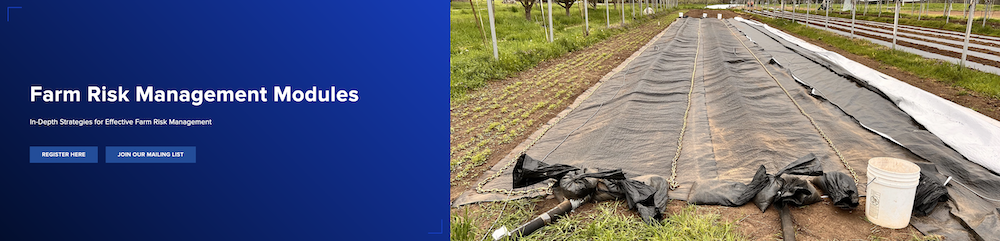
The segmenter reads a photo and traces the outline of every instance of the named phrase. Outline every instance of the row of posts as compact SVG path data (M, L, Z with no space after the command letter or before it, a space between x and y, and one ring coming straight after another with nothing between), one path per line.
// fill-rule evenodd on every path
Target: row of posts
M629 0L632 6L632 10L633 20L635 17L635 5L638 1L640 5L640 9L644 9L648 7L655 9L662 9L670 7L676 7L679 0ZM487 0L487 6L489 18L492 41L494 59L499 60L499 53L497 45L497 38L496 33L493 0ZM554 42L554 33L552 11L553 0L547 0L548 8L548 28L546 32L546 37L549 42ZM618 1L621 5L622 27L625 23L625 10L624 8L625 0L605 0L606 18L606 27L610 29L610 12L609 1ZM588 0L583 0L584 26L585 35L589 33L589 15L587 9ZM541 7L543 19L545 17L545 9ZM537 0L541 2L546 0Z
M975 15L977 0L967 1L968 7L967 11L963 10L963 14L967 16L966 30L961 58L959 64L963 67L966 60L973 22ZM896 49L898 30L899 13L901 8L902 0L896 0L895 2L893 26L892 49ZM851 0L851 19L850 35L853 39L856 19L856 4L857 0ZM826 14L824 28L829 31L829 13L831 6L831 0L824 0L821 6L825 6ZM991 15L993 0L985 0L988 5L988 9L984 11L983 26L986 27L986 21ZM795 19L787 16L784 0L776 0L780 1L781 17ZM948 0L948 5L945 11L945 15L946 21L950 21L950 14L952 7L952 0ZM771 4L780 4L778 3L773 3L769 0L764 5L766 6L754 5L753 8L762 10L771 8ZM809 23L809 12L812 1L808 1L806 9L806 22ZM918 21L927 7L921 5L921 13L918 17ZM879 17L881 14L881 1L878 1ZM748 3L753 0L744 0L744 6L748 6ZM796 2L793 2L793 14L795 11ZM863 14L867 14L867 3ZM916 5L914 8L911 12L915 12Z

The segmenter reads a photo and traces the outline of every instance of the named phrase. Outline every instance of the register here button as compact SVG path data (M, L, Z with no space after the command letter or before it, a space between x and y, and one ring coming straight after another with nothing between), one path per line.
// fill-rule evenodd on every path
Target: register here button
M29 163L97 163L97 146L30 146L29 149L30 156Z
M196 163L196 148L193 146L107 146L105 163Z

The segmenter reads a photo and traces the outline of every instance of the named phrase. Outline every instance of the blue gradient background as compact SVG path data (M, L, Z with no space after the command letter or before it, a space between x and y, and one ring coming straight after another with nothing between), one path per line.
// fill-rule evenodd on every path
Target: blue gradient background
M10 22L0 22L0 94L2 139L0 165L0 240L446 240L448 233L448 55L448 1L231 1L20 1L1 1L0 7L19 6L23 9L11 9ZM267 86L270 101L274 85L289 85L298 89L336 87L361 91L358 103L207 103L197 107L187 103L135 103L135 85L180 89L254 89ZM104 164L105 146L197 146L197 164ZM139 118L214 119L214 127L36 127L27 125L31 118ZM85 89L89 85L125 86L133 103L30 103L29 86L38 84L51 89ZM100 164L28 164L28 146L99 146Z

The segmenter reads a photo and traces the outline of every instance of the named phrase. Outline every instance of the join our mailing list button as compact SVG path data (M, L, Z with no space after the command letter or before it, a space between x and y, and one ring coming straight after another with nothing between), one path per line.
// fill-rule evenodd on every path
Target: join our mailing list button
M107 146L105 163L196 163L196 148L193 146Z
M30 146L29 149L30 154L29 163L97 163L98 149L96 146Z

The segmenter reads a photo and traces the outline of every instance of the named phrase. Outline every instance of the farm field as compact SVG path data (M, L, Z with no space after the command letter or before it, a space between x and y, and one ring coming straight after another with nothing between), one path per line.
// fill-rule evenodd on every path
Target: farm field
M642 52L648 54L663 50L669 45L657 45L650 41L671 41L670 37L663 38L666 27L676 25L678 11L697 18L704 12L710 16L721 14L728 19L736 16L768 23L819 46L823 47L929 92L982 113L996 119L1000 105L990 88L965 87L960 82L970 76L978 76L983 73L955 70L960 76L949 79L905 67L908 63L891 58L877 57L871 53L908 58L905 52L890 51L869 42L838 39L838 35L828 32L818 33L799 28L799 24L782 22L746 13L723 10L673 9L630 24L599 40L586 40L590 45L545 58L522 70L511 70L507 77L488 78L457 93L455 87L455 37L453 32L451 131L451 202L462 200L464 195L477 192L486 182L495 177L490 169L503 166L515 152L538 141L545 142L544 133L565 118L564 110L575 108L604 84L606 88L619 85L617 81L632 80L628 71ZM752 205L733 207L688 204L679 200L672 200L664 211L663 226L645 226L640 217L621 201L585 204L567 217L529 236L526 240L633 239L661 239L667 237L677 237L690 239L769 240L782 237L776 210L761 213ZM912 226L897 230L878 227L865 219L864 208L845 213L832 207L831 201L792 210L798 238L806 240L847 239L936 240L939 236L924 236ZM464 205L452 209L452 240L480 240L499 225L512 228L559 204L550 195L531 198ZM539 30L540 48L548 48L544 34ZM708 22L692 25L693 18L684 18L686 26L707 26ZM492 59L491 51L481 58ZM453 6L460 3L468 6L468 2L452 2ZM716 29L724 29L725 25L714 25ZM705 66L727 66L709 63ZM827 225L833 219L838 225Z

